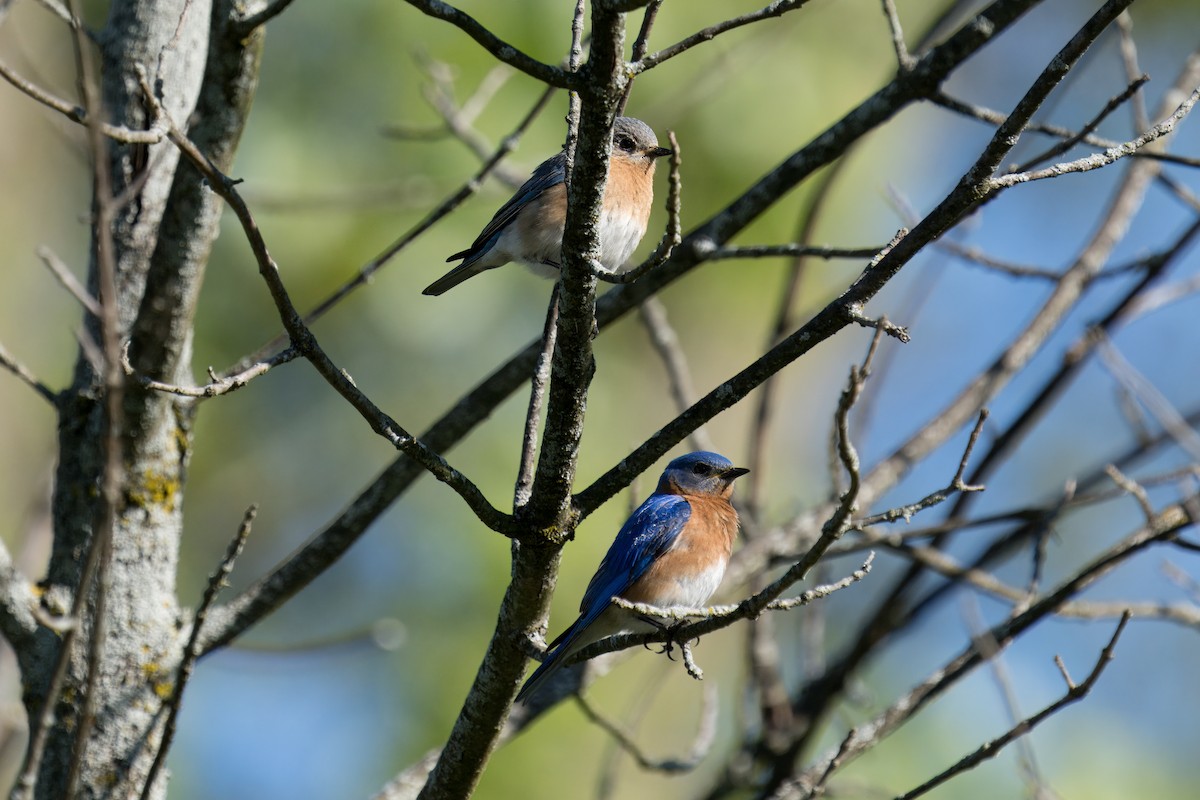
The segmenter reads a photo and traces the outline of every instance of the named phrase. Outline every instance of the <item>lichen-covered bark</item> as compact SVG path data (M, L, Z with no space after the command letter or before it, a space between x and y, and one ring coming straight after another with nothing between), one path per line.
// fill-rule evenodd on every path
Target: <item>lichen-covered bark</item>
M136 796L149 771L161 734L163 700L170 696L187 629L174 590L195 401L167 394L146 392L130 382L125 391L122 498L115 515L106 605L103 654L94 701L96 717L79 775L77 797ZM140 183L133 200L119 210L112 227L121 335L137 372L167 382L189 384L192 322L206 262L218 229L220 202L169 141L148 147L110 142L109 153L114 195ZM242 38L232 34L235 6L225 0L117 0L99 37L102 97L109 121L128 128L146 128L151 121L136 69L143 67L169 116L181 127L195 119L189 134L220 168L228 168L241 133L257 79L261 33ZM95 523L103 458L104 405L102 384L81 350L72 382L59 401L59 455L54 496L54 541L43 600L51 612L68 611ZM64 798L87 675L86 644L91 624L78 639L38 775L37 797ZM59 636L42 628L32 646L18 649L25 689L24 703L32 716L40 712L59 649ZM97 320L89 317L84 326L99 341ZM165 797L165 773L150 796ZM90 282L96 287L94 262Z

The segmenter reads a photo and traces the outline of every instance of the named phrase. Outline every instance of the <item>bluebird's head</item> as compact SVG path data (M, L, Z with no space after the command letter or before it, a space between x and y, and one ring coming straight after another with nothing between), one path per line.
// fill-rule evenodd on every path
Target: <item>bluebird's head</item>
M645 123L632 117L618 117L614 122L612 156L618 158L622 158L636 162L643 163L648 167L658 158L672 154L672 149L660 147L654 131Z
M732 491L732 484L735 479L749 472L747 468L735 467L729 459L716 453L705 451L697 451L679 457L670 462L661 477L656 492L661 493L688 495L715 495L728 498Z

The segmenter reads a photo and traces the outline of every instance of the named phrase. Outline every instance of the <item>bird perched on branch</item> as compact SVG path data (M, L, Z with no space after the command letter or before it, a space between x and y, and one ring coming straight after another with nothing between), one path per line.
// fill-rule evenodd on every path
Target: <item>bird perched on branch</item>
M738 528L738 515L730 503L734 480L750 471L733 465L724 455L699 450L672 460L664 471L653 494L627 519L591 580L580 605L580 617L548 646L545 658L516 696L520 702L538 690L572 655L593 642L618 634L662 629L663 624L612 604L612 597L663 608L703 606L720 585Z
M465 259L459 265L424 289L424 295L439 295L477 274L513 261L524 263L539 274L553 277L561 266L563 238L567 204L566 183L566 154L564 150L542 163L509 201L501 207L469 248L450 256L447 260ZM600 222L600 264L605 271L618 273L628 270L627 262L645 233L653 199L654 160L673 153L669 148L660 147L653 131L646 123L634 118L618 117L614 124L611 154Z

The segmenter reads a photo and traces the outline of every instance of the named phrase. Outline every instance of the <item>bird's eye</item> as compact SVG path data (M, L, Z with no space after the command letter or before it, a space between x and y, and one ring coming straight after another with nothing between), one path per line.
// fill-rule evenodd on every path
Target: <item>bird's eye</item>
M618 148L627 152L632 152L635 148L633 140L628 135L622 135L617 137L616 142Z
M693 469L693 473L698 476L705 476L710 474L712 470L708 464L702 462L694 465Z

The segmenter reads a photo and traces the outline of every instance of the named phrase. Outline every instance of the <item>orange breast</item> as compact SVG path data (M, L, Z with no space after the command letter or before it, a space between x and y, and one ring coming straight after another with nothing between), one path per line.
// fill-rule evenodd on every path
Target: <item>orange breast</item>
M692 506L691 518L670 549L656 560L647 570L622 596L629 601L661 606L703 606L718 587L731 553L738 526L737 514L727 501L717 498L688 496L687 500Z
M653 182L654 166L652 161L648 166L631 162L621 158L612 158L610 162L610 170L604 198L605 211L621 213L637 219L644 225L649 216L653 201Z

